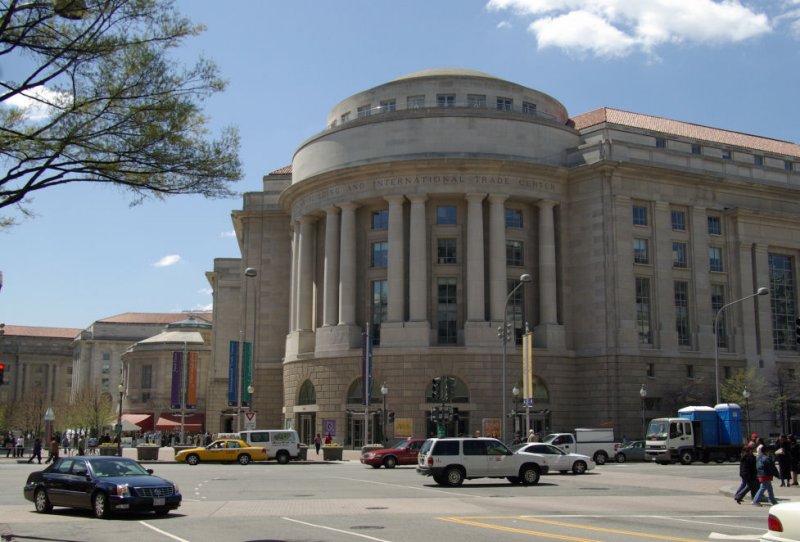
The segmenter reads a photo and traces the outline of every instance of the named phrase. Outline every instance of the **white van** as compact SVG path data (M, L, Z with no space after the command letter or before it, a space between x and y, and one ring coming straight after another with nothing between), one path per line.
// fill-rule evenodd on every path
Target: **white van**
M264 447L267 451L268 459L277 459L278 463L283 464L287 463L292 459L298 459L300 442L297 432L294 430L248 430L239 432L239 438L252 446Z

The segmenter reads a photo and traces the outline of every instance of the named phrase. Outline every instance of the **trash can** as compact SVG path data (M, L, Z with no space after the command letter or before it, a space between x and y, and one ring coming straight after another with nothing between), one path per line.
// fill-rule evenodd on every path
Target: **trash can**
M304 444L300 444L298 447L298 455L297 460L300 461L306 461L307 459L307 455L309 446Z

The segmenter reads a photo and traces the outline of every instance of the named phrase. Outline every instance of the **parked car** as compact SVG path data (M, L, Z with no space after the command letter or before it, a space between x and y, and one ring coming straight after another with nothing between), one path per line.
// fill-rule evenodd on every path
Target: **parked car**
M646 460L645 449L645 441L632 441L619 448L615 454L615 462L622 463L633 460L638 461L642 461Z
M800 502L790 502L780 503L770 507L768 517L768 532L763 535L760 539L761 542L800 542Z
M555 446L549 444L539 443L523 443L511 448L517 453L522 453L526 454L530 453L542 455L547 458L550 471L557 471L564 474L570 471L575 474L582 474L595 468L595 463L586 455L571 453L567 453Z
M206 446L186 449L176 453L175 458L176 462L185 462L191 465L195 465L201 462L237 462L245 466L252 461L266 461L268 456L266 449L262 447L250 446L244 441L237 439L219 439Z
M416 439L410 438L399 442L390 448L374 450L369 451L363 454L360 459L362 464L369 465L376 469L382 466L388 469L394 468L397 465L416 465L419 451L426 439Z
M61 458L41 471L34 472L29 475L23 490L24 497L34 503L36 511L40 513L50 512L54 506L59 506L92 510L97 518L106 518L114 512L141 512L152 511L159 515L165 515L180 506L182 498L176 483L152 475L153 471L128 458L105 456L76 456Z
M515 454L500 441L492 438L435 438L426 440L418 454L417 473L426 476L431 476L438 485L460 486L464 480L484 477L497 478L505 478L513 484L533 485L538 484L541 474L548 472L548 463L546 458L532 454Z

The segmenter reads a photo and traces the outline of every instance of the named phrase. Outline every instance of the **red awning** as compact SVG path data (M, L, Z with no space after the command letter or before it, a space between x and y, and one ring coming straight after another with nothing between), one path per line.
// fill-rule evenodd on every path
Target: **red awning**
M137 414L129 413L124 415L123 413L122 420L133 424L137 426L143 430L152 430L153 426L153 414Z
M168 413L162 413L156 422L155 429L163 431L180 430L181 424L180 419L180 415L176 415ZM189 431L201 431L204 423L204 414L195 413L184 416L184 430Z

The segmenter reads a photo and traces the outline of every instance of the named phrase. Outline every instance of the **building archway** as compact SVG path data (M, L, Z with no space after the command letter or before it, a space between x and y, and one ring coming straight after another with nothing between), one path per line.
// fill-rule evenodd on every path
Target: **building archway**
M308 444L312 444L316 431L316 413L314 408L307 408L312 406L316 407L316 392L314 384L309 380L305 380L299 389L296 403L297 407L297 431L301 442Z

